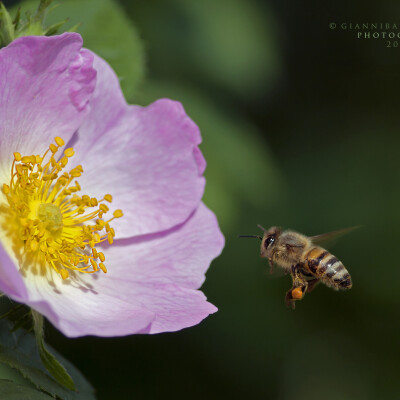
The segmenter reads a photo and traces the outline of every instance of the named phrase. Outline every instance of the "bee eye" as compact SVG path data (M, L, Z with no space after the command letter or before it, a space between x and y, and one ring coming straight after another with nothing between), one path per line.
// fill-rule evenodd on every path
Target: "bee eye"
M264 243L264 247L267 249L271 243L272 244L275 240L275 237L273 236L271 236L267 238Z

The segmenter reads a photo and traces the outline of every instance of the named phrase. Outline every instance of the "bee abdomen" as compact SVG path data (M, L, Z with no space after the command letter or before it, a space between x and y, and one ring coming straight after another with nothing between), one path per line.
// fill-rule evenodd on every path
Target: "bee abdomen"
M328 286L338 289L344 290L352 288L352 283L350 275L341 261L327 251L321 248L313 248L306 254L306 258L310 271L324 283Z

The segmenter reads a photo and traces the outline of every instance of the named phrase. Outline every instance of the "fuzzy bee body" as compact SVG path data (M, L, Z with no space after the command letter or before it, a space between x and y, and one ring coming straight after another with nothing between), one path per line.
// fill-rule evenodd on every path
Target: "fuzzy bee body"
M346 290L352 288L352 281L349 273L341 261L328 251L313 242L323 238L323 239L340 234L346 233L355 228L350 228L323 235L312 237L308 237L294 231L289 230L283 231L279 228L273 227L268 230L259 225L264 232L263 237L255 235L251 236L261 239L261 244L260 253L261 257L268 259L272 272L274 264L279 266L292 276L293 285L286 295L286 304L295 309L295 301L303 298L305 293L309 292L320 282L336 290Z

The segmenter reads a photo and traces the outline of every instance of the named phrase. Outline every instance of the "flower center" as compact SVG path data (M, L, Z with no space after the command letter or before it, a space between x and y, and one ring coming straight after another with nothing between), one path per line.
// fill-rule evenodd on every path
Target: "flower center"
M46 204L47 203L43 203L39 205L39 206L37 215L42 222L46 229L51 232L55 232L63 227L63 219L60 207L55 204L50 203Z
M11 241L22 270L30 266L39 266L41 274L46 274L49 268L57 272L64 279L69 278L71 270L90 274L101 270L106 273L104 254L96 250L96 245L105 241L112 244L115 233L110 224L111 220L124 216L121 210L114 211L112 218L106 220L102 218L109 210L105 202L112 203L112 196L108 193L101 200L85 195L76 195L82 189L75 179L83 173L81 164L67 172L63 171L74 153L73 148L67 148L61 158L57 161L55 156L65 142L59 137L55 137L56 144L51 144L43 156L35 155L23 156L19 153L14 153L14 159L11 169L11 177L9 185L3 184L2 191L8 201L0 206L0 216L2 220L2 227Z

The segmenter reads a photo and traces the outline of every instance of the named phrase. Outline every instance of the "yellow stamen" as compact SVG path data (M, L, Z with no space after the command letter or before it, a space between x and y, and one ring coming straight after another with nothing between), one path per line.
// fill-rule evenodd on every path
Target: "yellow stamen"
M68 270L67 272L65 269L61 269L60 272L62 279L64 279L64 280L68 278L69 276Z
M37 266L36 270L43 274L49 271L56 271L64 281L71 276L71 270L86 273L93 273L101 270L106 274L105 255L94 248L97 244L107 241L112 245L115 233L109 224L114 218L119 218L123 215L121 210L114 211L112 218L105 221L101 218L110 210L102 201L112 202L112 196L107 193L101 201L86 195L76 195L82 189L76 180L72 186L72 181L83 173L83 168L79 165L68 172L63 171L68 163L68 159L74 155L73 148L64 149L64 155L60 158L55 155L65 143L61 137L55 137L55 144L50 144L46 152L41 156L37 155L23 156L15 151L11 171L11 179L8 185L3 183L1 190L8 203L0 207L0 218L3 228L11 239L22 269Z
M67 148L64 152L65 156L70 158L71 157L74 155L74 152L73 148Z
M115 210L113 214L114 218L120 218L124 215L123 214L122 210L118 209L119 210Z
M60 145L60 147L64 145L64 140L60 137L55 137L55 142L56 142L59 147Z

